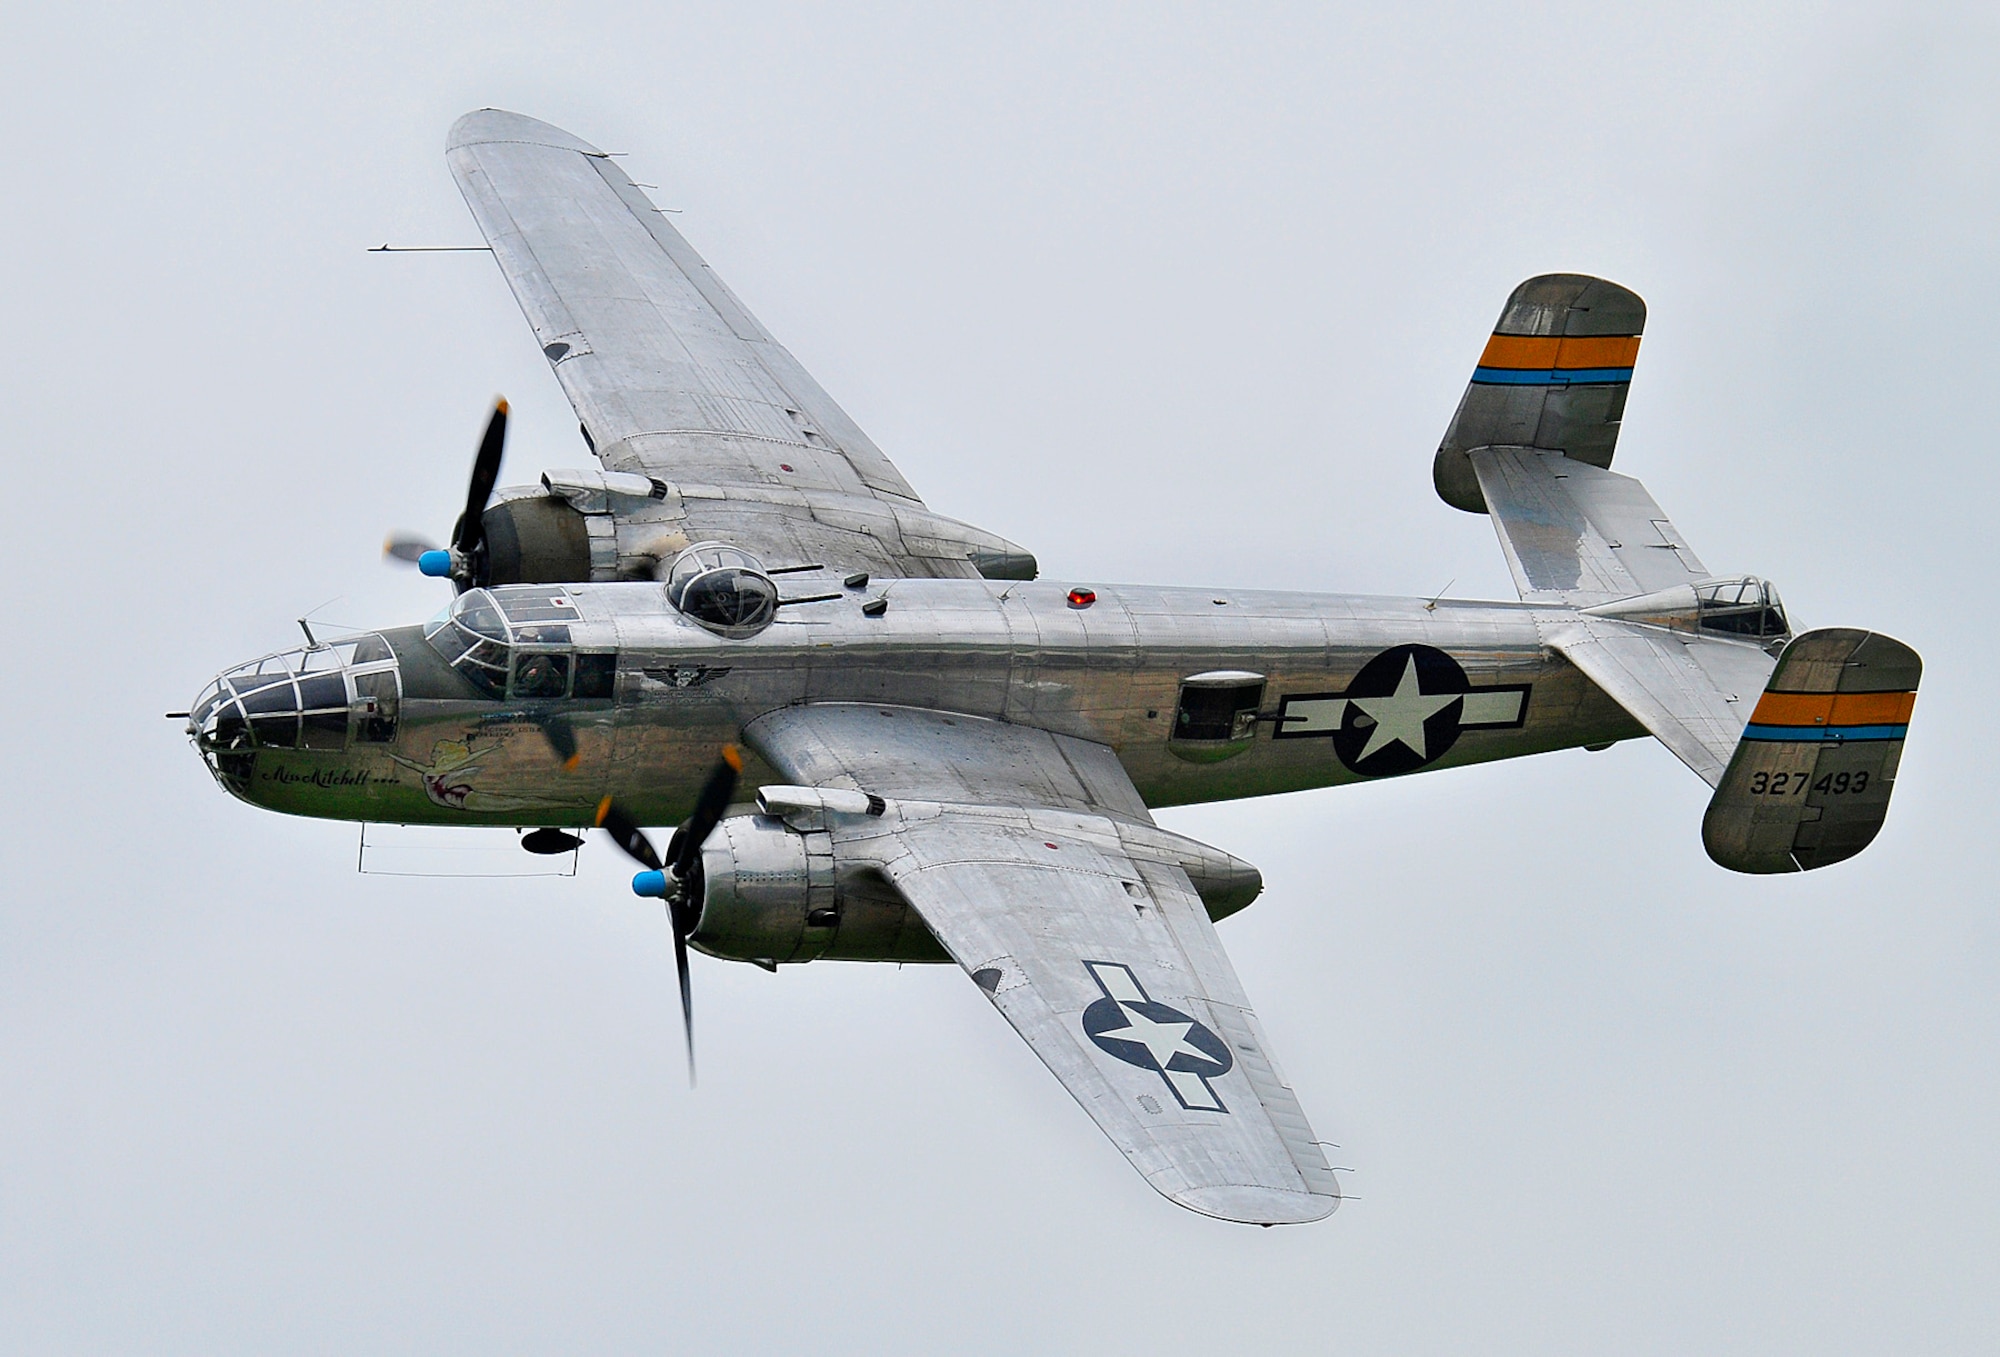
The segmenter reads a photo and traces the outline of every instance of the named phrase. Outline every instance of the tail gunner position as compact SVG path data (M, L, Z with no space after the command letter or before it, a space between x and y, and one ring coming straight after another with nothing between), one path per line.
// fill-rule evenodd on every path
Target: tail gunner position
M1022 547L929 510L886 457L725 287L612 160L549 124L489 109L459 120L448 164L580 423L596 464L495 493L508 409L495 410L449 547L400 539L389 549L454 584L456 600L433 620L267 657L223 672L190 710L191 735L219 784L243 801L290 813L345 820L522 827L528 848L559 852L600 824L645 866L634 889L667 900L687 1003L686 948L768 967L818 958L957 962L1148 1181L1175 1202L1221 1218L1267 1224L1318 1219L1337 1207L1341 1190L1220 945L1213 922L1251 903L1262 881L1249 863L1156 826L1148 808L1356 782L1652 734L1714 788L1701 837L1716 863L1753 874L1818 869L1862 851L1883 823L1921 668L1909 647L1865 629L1794 631L1773 587L1755 576L1711 572L1637 481L1609 470L1646 312L1639 296L1605 280L1566 274L1529 279L1508 300L1433 464L1446 503L1491 518L1521 596L1507 603L1042 582ZM639 825L679 825L662 855Z

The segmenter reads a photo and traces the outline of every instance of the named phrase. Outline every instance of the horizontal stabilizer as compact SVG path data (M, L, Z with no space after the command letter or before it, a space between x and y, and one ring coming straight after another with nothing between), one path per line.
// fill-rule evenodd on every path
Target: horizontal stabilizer
M1484 447L1467 456L1521 596L1526 601L1585 607L1663 591L1709 578L1705 567L1640 481L1560 454L1521 448Z
M1809 870L1853 857L1871 842L1884 822L1921 673L1921 659L1911 648L1887 636L1856 629L1824 629L1801 634L1784 650L1703 818L1703 839L1710 857L1722 866L1748 874Z
M1647 310L1641 297L1614 283L1583 275L1551 274L1526 280L1509 298L1434 460L1434 483L1445 502L1472 513L1487 510L1467 455L1474 448L1504 446L1556 452L1600 469L1611 465Z
M1760 692L1772 671L1772 658L1755 642L1687 633L1584 613L1569 622L1550 625L1545 633L1549 643L1711 786L1719 785L1736 748L1754 695Z

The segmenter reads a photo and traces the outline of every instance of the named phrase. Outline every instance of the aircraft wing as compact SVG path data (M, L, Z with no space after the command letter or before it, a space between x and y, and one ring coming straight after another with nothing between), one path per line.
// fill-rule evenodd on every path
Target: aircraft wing
M886 456L753 316L611 158L567 132L520 114L482 109L458 120L446 148L449 167L605 470L651 477L659 504L640 507L683 539L721 538L761 554L772 566L816 560L908 577L977 577L974 557L986 557L986 573L1031 579L1033 559L1005 540L930 513Z
M1155 828L1111 751L1101 745L998 722L903 709L833 704L783 709L750 725L745 738L797 788L764 789L765 802L810 800L810 788L867 792L881 809L826 817L838 857L871 864L890 880L979 988L1154 1188L1178 1204L1218 1218L1263 1224L1296 1223L1325 1217L1340 1203L1340 1188L1290 1087L1282 1075L1183 861L1192 844Z

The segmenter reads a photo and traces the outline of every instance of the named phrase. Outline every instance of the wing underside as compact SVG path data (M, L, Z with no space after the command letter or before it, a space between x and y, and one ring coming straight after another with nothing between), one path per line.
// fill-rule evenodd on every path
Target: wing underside
M928 511L889 459L758 321L610 157L567 132L523 115L486 109L461 117L448 138L447 163L599 460L608 471L640 474L660 483L659 503L640 506L637 516L682 539L721 538L765 555L772 564L824 559L831 565L919 577L1032 576L1032 558L1010 542Z
M786 777L875 794L883 809L829 823L838 857L871 865L892 883L985 995L1153 1187L1182 1206L1219 1218L1267 1224L1317 1220L1337 1208L1341 1192L1296 1098L1271 1056L1269 1045L1169 834L1155 828L1108 748L996 722L922 712L831 706L788 709L749 727L745 737Z

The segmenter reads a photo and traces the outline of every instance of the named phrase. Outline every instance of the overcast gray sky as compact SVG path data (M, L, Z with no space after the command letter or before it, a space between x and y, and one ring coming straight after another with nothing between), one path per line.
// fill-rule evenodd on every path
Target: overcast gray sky
M12 7L0 66L4 384L7 767L0 937L0 1348L20 1353L825 1351L1990 1352L2000 1338L1994 747L1994 403L2000 27L1987 8L1727 4L1260 8L272 5ZM1267 1232L1202 1220L1156 1198L955 969L815 965L775 975L695 958L704 1085L682 1086L668 933L600 843L575 881L429 882L357 876L353 829L259 813L219 793L164 713L226 664L294 642L300 612L355 626L416 621L441 603L438 586L378 562L385 529L448 530L489 399L515 402L509 484L580 459L574 421L488 256L368 256L364 246L477 241L440 154L451 120L483 104L530 112L616 152L709 260L939 508L1027 544L1054 578L1512 597L1491 529L1432 494L1429 459L1506 292L1544 270L1600 272L1641 292L1652 312L1619 452L1712 566L1772 575L1802 623L1876 626L1917 646L1928 668L1889 826L1860 860L1794 880L1735 878L1702 854L1703 786L1652 742L1162 817L1263 867L1267 894L1222 932L1299 1093L1360 1196L1326 1224Z

